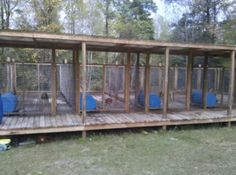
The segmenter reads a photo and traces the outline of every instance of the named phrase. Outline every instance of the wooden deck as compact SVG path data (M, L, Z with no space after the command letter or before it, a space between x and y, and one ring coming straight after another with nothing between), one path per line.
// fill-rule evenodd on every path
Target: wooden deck
M127 128L159 126L179 125L194 124L213 123L224 122L229 122L236 121L236 109L232 111L235 116L231 117L227 116L226 110L210 110L205 111L199 110L184 112L175 112L167 114L167 119L164 119L161 114L153 113L155 112L145 113L141 112L137 113L98 113L88 114L85 124L82 123L80 116L76 115L59 115L54 117L52 116L14 116L4 117L2 123L0 126L0 136L9 135L32 134L42 133L67 132L77 131L100 130L108 129Z

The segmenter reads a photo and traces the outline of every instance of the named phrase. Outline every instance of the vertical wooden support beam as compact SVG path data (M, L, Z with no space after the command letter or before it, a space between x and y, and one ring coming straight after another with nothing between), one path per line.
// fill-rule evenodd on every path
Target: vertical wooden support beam
M52 100L51 105L51 113L52 115L56 115L57 107L56 98L57 100L57 71L56 58L56 54L55 49L52 49L52 57L51 72L51 96Z
M119 68L120 68L117 64L114 68L113 70L111 66L110 69L110 74L109 74L110 76L109 77L110 81L109 85L110 83L109 91L111 91L113 85L115 86L114 89L115 87L114 94L116 102L118 99L118 87L120 83L119 80ZM115 74L115 77L112 76ZM112 92L111 93L112 95Z
M75 88L75 113L79 115L80 113L80 69L79 58L79 54L78 49L74 48L76 49L73 49L73 56L74 72Z
M14 61L13 60L12 67L12 79L13 83L12 81L13 85L13 92L16 93L16 65Z
M205 55L204 60L203 75L203 81L202 96L202 101L203 109L206 109L207 107L207 101L208 85L208 57L209 56Z
M104 63L102 69L103 73L103 77L102 75L103 80L102 89L103 93L102 91L102 110L105 110L105 94L106 80L106 68Z
M137 53L136 67L135 72L136 72L135 75L135 105L138 105L138 96L140 92L140 53Z
M186 89L186 110L190 110L191 106L191 102L192 88L192 82L193 66L193 54L191 50L190 49L189 55L187 59L187 82L186 86L187 84Z
M145 112L149 112L149 98L150 82L150 55L148 52L146 58L145 74L145 89L144 87L145 91Z
M168 88L169 82L168 84L169 78L169 52L170 52L169 48L166 48L165 51L165 67L164 82L164 86L163 88L164 92L163 107L163 117L166 118L167 118L168 102Z
M223 105L224 99L224 80L225 68L222 68L222 70L220 80L220 84L221 98L221 105Z
M125 112L129 112L130 95L129 91L130 89L130 52L128 52L127 55L127 65L125 67Z
M234 86L234 80L235 76L234 78L235 72L235 51L232 51L231 54L231 60L230 75L229 89L228 104L228 109L227 113L231 118L232 114L232 108L233 102Z
M82 42L82 121L83 125L85 123L86 115L86 83L87 77L86 73L87 75L86 68L86 55L87 57L86 50L86 43L84 42Z
M87 135L87 133L84 129L84 131L82 131L82 138L85 139L86 139Z
M162 79L163 81L163 71L162 66L163 65L159 64L158 69L158 86L160 90L159 92L160 94L160 91L164 91L162 89L163 85L161 84L163 84Z

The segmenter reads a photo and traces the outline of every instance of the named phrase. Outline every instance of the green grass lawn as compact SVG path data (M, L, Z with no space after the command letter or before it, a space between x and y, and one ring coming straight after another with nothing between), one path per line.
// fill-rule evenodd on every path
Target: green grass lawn
M41 174L46 175L59 175L63 174L68 175L73 174L78 175L82 174L91 175L99 174L100 175L133 175L144 175L159 174L163 175L176 174L184 175L201 174L208 174L231 175L236 173L236 126L229 128L224 128L220 127L204 129L192 129L177 131L158 132L154 130L148 130L148 133L140 132L131 132L129 129L124 132L113 132L93 135L84 140L79 137L73 136L69 138L60 138L53 142L44 144L35 144L13 148L9 151L0 153L0 174L5 175L9 174L14 175L37 175Z

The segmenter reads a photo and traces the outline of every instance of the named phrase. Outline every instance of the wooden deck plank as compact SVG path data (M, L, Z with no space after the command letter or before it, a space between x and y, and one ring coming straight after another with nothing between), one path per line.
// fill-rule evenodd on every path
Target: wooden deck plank
M33 128L34 121L34 117L32 115L30 118L29 116L29 121L28 128Z
M45 127L44 116L40 116L40 122L39 127L41 128Z
M76 118L75 120L75 115L69 114L71 115L68 115L71 121L72 121L72 125L75 126L77 125Z
M21 128L25 128L25 127L27 124L27 117L25 116L23 116L23 119L20 125L18 126Z
M162 118L162 115L153 112L147 113L140 112L122 113L93 113L88 115L86 121L85 129L87 130L108 129L116 128L139 127L151 126L172 125L192 124L205 123L224 122L231 121L236 121L236 116L231 118L227 116L227 110L214 110L208 109L205 111L200 110L188 111L176 112L168 113L168 118L166 119ZM69 114L65 115L59 115L54 117L50 116L14 116L4 117L2 123L0 126L0 136L4 133L34 133L41 130L44 132L49 131L63 131L64 128L69 131L73 130L73 126L76 130L80 130L84 127L82 123L79 115ZM236 109L233 109L232 114L236 113Z
M53 127L57 127L56 118L56 116L54 116L50 118L51 120L51 126Z
M8 117L4 117L3 125L4 124L2 128L3 129L7 129L8 128L10 123L11 123L12 118Z
M24 117L20 116L19 118L18 116L18 121L15 126L16 129L21 128L21 125L23 121Z

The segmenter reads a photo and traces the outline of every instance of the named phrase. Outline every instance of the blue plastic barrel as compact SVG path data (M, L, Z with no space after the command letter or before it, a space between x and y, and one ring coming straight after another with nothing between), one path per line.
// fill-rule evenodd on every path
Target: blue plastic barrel
M11 92L9 92L2 94L2 96L3 110L3 114L10 113L15 111L17 106L17 96L15 95Z
M202 101L202 91L198 90L194 90L192 93L192 103L198 105L202 106L201 107L203 106ZM217 103L217 99L215 94L211 92L208 92L207 95L206 106L209 107L215 107Z
M156 94L152 92L150 93L149 94L149 108L152 109L157 109L161 108L161 98ZM139 106L140 104L143 108L145 105L145 96L144 91L140 91L139 95L138 96L138 100Z
M86 111L91 111L96 110L97 104L96 106L96 101L92 95L86 94ZM82 98L82 94L80 94L80 109L82 109L82 103L83 105Z
M3 114L3 106L1 94L0 95L0 124L2 122Z

